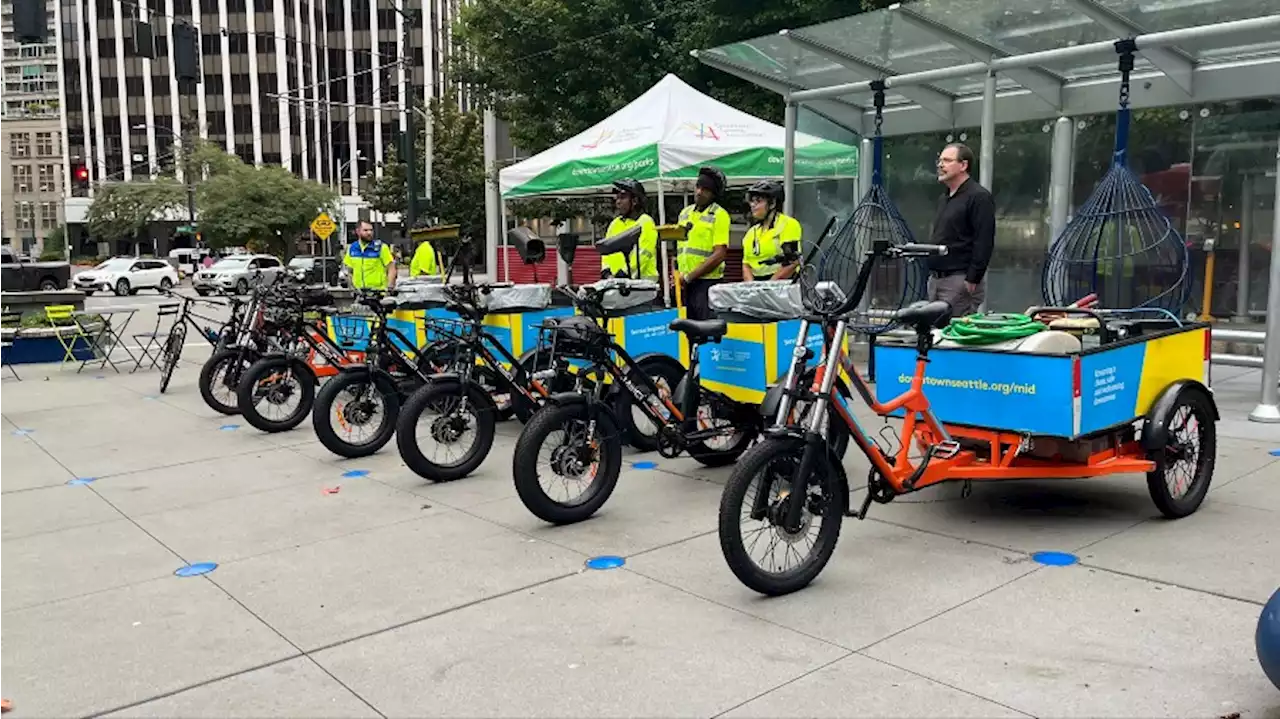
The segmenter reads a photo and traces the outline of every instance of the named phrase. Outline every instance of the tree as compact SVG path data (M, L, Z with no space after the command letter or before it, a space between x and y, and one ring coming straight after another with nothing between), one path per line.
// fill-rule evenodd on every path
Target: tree
M66 237L66 226L59 226L46 234L43 239L43 247L40 256L40 261L56 261L63 260L65 255Z
M271 166L256 167L238 163L229 163L200 185L198 194L199 224L204 237L213 247L252 246L288 259L293 255L296 239L304 233L320 211L332 212L337 204L337 195L326 187L315 182L301 179L281 167Z
M150 222L162 216L168 211L185 207L186 196L184 186L172 178L160 177L153 181L139 181L101 184L97 188L87 216L87 224L91 234L110 240L131 239L146 228Z
M453 29L460 56L468 61L456 69L458 79L472 84L489 98L499 115L512 121L512 140L527 151L538 152L576 134L622 107L672 71L701 91L752 114L774 122L782 122L783 105L775 94L705 65L689 55L690 50L707 48L794 27L801 27L888 5L885 0L863 0L858 6L843 0L709 0L695 3L679 0L477 0L463 7Z

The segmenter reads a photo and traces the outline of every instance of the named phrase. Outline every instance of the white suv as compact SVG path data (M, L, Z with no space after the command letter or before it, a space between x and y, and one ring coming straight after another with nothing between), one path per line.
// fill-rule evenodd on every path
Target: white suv
M209 267L201 270L192 276L192 287L202 296L215 292L234 292L240 295L246 294L250 286L258 282L269 284L275 281L284 270L282 263L275 257L268 255L253 255L243 254L229 256Z
M155 289L159 291L166 291L178 283L179 279L176 269L166 261L152 258L117 257L108 260L87 271L75 275L72 279L72 287L90 296L98 290L112 292L119 296L131 295L142 289Z

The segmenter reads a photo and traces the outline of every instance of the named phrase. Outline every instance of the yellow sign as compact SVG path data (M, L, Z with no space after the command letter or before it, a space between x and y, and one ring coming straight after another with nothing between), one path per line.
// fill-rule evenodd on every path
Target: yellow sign
M337 229L336 225L330 217L322 211L313 221L310 226L311 231L323 240L327 240L332 233Z

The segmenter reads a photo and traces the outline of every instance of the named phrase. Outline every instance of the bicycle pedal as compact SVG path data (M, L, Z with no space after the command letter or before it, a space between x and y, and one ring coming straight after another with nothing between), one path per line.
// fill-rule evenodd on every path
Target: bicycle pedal
M944 459L949 459L955 457L961 449L960 444L954 440L948 440L939 443L933 446L932 451L933 456Z

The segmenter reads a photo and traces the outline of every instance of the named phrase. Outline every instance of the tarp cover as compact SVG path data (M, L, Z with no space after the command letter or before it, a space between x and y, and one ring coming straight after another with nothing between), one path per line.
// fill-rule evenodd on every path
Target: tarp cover
M483 308L491 312L511 312L523 310L535 310L547 308L551 305L552 289L550 284L526 284L494 288L488 293L481 293L480 298Z
M660 287L657 282L649 280L614 278L609 278L583 287L605 291L600 301L605 310L619 310L632 308L652 303L657 299ZM620 292L623 287L629 291L625 296Z
M719 312L731 312L761 319L779 320L796 318L805 313L799 285L789 280L724 283L709 287L709 300L712 310Z
M785 129L701 94L672 73L667 75L652 88L610 117L564 142L499 172L499 185L503 198L536 196L595 194L610 187L613 181L627 176L641 181L651 193L656 191L659 177L670 186L672 181L696 179L698 168L711 163L720 168L732 184L739 185L762 179L782 179ZM797 132L795 174L798 180L849 178L857 176L858 148Z

